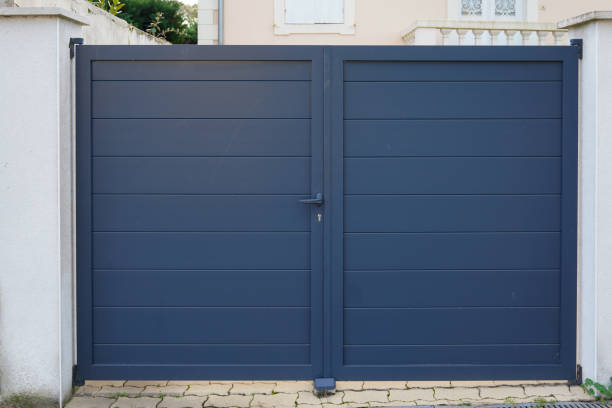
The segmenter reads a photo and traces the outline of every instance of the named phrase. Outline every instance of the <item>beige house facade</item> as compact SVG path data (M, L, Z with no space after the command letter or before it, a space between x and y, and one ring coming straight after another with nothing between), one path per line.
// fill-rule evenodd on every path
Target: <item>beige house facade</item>
M612 0L368 0L199 0L199 44L217 44L221 34L221 43L229 45L367 45L507 45L568 44L565 30L557 30L557 22L593 10L603 10L612 8ZM221 31L218 23L221 19Z

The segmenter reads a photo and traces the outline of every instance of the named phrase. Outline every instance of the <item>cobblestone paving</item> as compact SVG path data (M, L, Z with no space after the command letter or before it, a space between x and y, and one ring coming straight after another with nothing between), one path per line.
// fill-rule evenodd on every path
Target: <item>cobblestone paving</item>
M480 382L462 381L401 382L339 381L335 394L318 399L313 393L312 382L308 381L88 381L85 385L76 389L74 395L66 408L200 408L205 407L230 408L342 408L407 406L414 405L483 405L534 402L587 401L592 399L578 386L569 386L564 382L520 381L486 381Z

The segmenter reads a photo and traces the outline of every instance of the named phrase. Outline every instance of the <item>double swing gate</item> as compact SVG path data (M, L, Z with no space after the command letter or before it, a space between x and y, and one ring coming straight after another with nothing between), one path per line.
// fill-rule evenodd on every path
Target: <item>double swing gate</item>
M576 366L577 56L573 47L485 47L81 46L77 53L77 252L78 376L83 379L575 379Z

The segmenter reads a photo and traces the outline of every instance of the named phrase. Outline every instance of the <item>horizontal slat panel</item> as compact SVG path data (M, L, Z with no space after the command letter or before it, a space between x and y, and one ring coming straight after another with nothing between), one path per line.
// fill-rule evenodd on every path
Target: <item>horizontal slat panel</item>
M345 83L344 100L344 113L346 119L380 119L443 118L518 118L559 117L561 113L561 84L556 82L513 82L503 83L499 82L447 83L442 82L424 83L389 82L383 83L359 82Z
M532 196L392 196L347 196L344 200L344 228L346 232L452 232L493 231L558 231L560 227L560 197L556 195Z
M344 162L345 175L344 188L346 194L525 194L560 193L561 160L557 158L368 158L346 158Z
M344 277L344 303L346 307L462 307L485 306L559 306L560 280L560 270L406 270L400 271L373 271L345 272Z
M93 158L93 193L185 193L208 194L307 194L310 190L310 158L215 158Z
M560 362L560 347L556 345L508 345L438 346L420 345L416 346L344 346L344 363L348 365L385 365L442 364L551 364Z
M310 208L297 200L309 196L212 196L163 195L98 195L93 197L93 231L303 231L310 231Z
M162 120L148 119L96 119L92 121L93 131L93 154L101 156L272 156L310 156L310 119L166 119Z
M310 233L172 233L93 233L93 267L97 269L269 269L310 269Z
M516 343L535 344L557 344L559 340L559 310L555 308L475 308L469 309L460 308L456 309L345 309L344 314L344 342L348 345L399 345L424 344L428 345L493 344L512 344Z
M558 269L560 265L560 233L535 233L472 233L402 234L344 234L344 270L424 269Z
M261 270L245 271L203 271L167 270L95 270L93 278L93 306L310 306L310 271L265 271Z
M94 324L93 343L141 343L145 344L166 343L186 343L245 344L249 343L268 344L296 343L303 344L310 342L309 332L310 308L94 308L93 316Z
M308 364L310 360L310 347L306 345L173 345L94 345L93 351L94 355L94 363L101 364L184 364L189 365L200 364L204 365L217 364Z
M375 157L398 156L560 156L561 122L557 119L517 119L475 120L470 119L437 121L431 120L375 120L344 121L344 145L345 157L362 156Z
M226 81L222 82L206 81L105 81L92 83L92 117L97 118L310 118L310 82L254 81Z
M562 64L558 62L530 62L522 61L518 62L502 61L447 61L443 62L423 61L352 61L344 63L344 81L484 81L533 81L562 80Z
M311 80L311 63L304 61L93 61L92 66L92 80L204 80L208 81L215 80Z

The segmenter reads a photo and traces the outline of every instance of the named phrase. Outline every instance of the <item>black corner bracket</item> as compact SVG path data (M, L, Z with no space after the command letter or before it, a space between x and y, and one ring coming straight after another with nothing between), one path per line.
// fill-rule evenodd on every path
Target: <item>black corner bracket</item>
M579 363L576 368L576 378L577 379L568 381L569 385L582 385L583 381L583 372L582 367Z
M69 41L70 57L70 59L73 59L75 54L75 46L78 45L82 45L84 42L83 38L75 38L71 37Z
M72 380L73 386L81 386L85 384L85 383L84 379L80 376L77 365L73 365L72 370Z
M578 58L581 59L583 58L583 39L570 39L570 45L577 48Z

